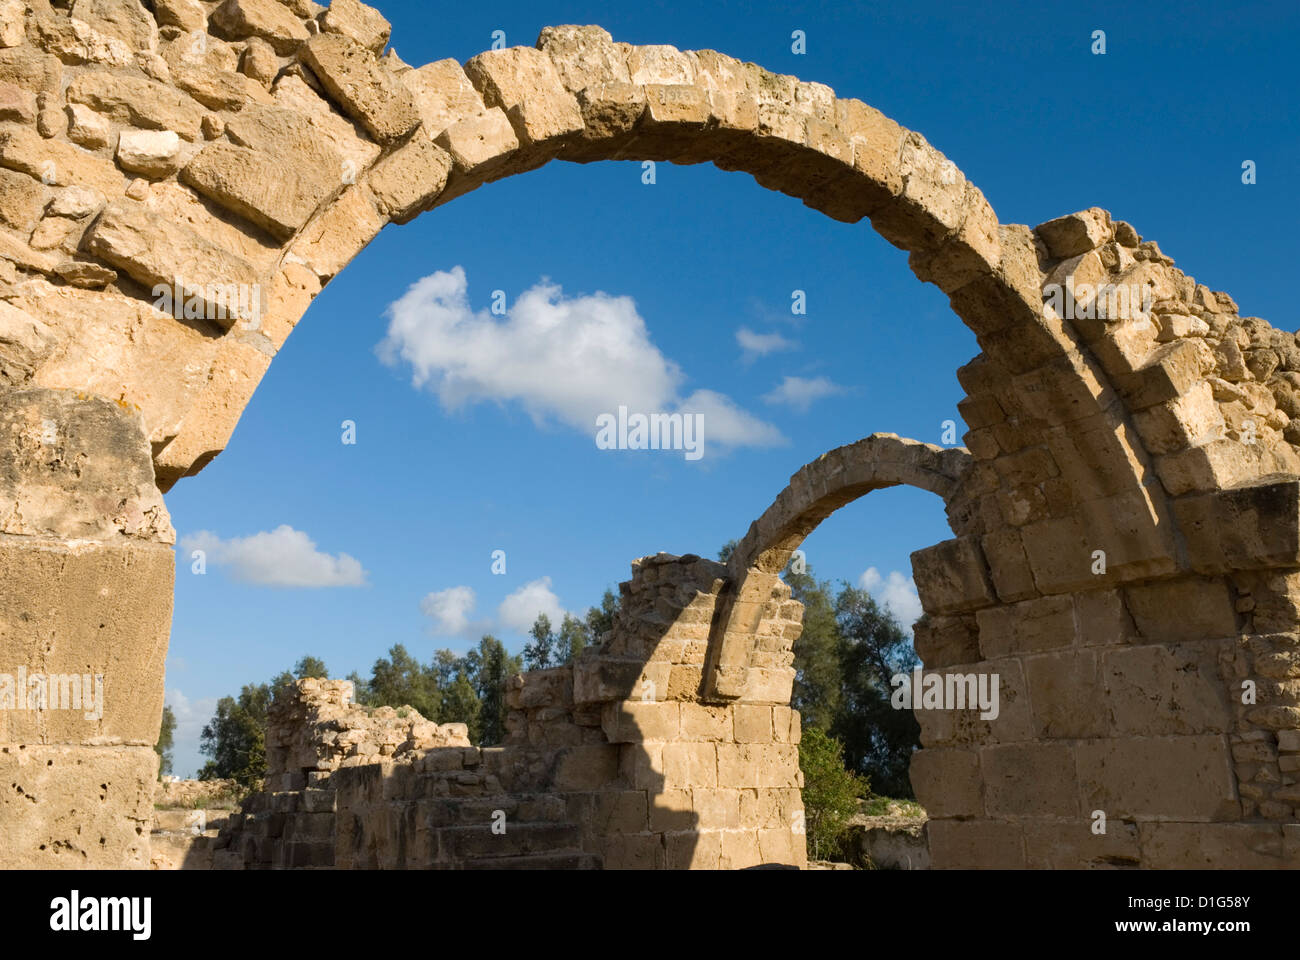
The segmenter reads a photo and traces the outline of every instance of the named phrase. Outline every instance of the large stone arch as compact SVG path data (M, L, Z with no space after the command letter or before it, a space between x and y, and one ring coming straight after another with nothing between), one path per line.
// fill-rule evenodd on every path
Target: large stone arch
M847 223L867 218L923 280L940 286L982 350L959 372L971 465L946 501L956 537L920 553L940 590L921 590L927 615L917 634L928 666L1004 663L1047 706L1100 698L1115 712L1109 687L1137 635L1165 702L1188 702L1173 664L1197 643L1219 659L1218 699L1240 679L1258 679L1261 699L1190 719L1157 716L1148 727L1214 767L1216 806L1167 812L1154 800L1116 803L1138 824L1170 821L1238 850L1249 833L1277 846L1300 801L1279 771L1277 750L1293 751L1300 713L1290 652L1300 588L1296 479L1300 474L1300 349L1293 339L1182 273L1157 246L1097 207L1031 227L1000 224L983 194L925 140L856 99L713 52L619 43L598 27L547 27L535 45L411 68L386 48L387 21L355 0L335 0L329 11L301 0L88 0L0 12L0 79L9 95L0 132L0 423L4 427L0 559L7 572L1 633L10 662L111 664L137 696L109 706L91 733L2 717L0 764L24 768L29 787L75 799L105 780L128 783L87 862L130 863L142 849L129 824L142 818L161 701L173 534L159 494L219 454L271 360L318 292L388 223L402 223L485 184L557 160L713 161ZM1021 862L1068 863L1071 856L1031 857L1027 838L1074 821L1034 796L1018 809L1000 784L1045 756L1038 737L1072 760L1101 740L1140 769L1139 720L1118 713L1103 730L1047 714L1011 735L923 719L922 780L977 784L960 798L932 793L946 863L995 861L989 849L1022 851ZM1076 804L1125 794L1100 773L1075 774ZM198 316L159 310L158 289L197 288ZM220 310L230 291L257 291L263 306L253 323ZM1150 310L1093 298L1107 284L1151 290ZM781 703L782 683L737 694L742 702ZM1071 664L1040 628L1048 621L1072 638ZM690 699L698 665L680 664L678 693ZM1205 794L1204 783L1175 778L1177 795ZM30 828L33 850L58 813ZM1069 283L1074 301L1051 297Z
M765 670L767 666L752 664L752 653L762 643L759 632L780 573L787 567L795 550L819 524L837 510L872 491L905 483L936 494L947 505L956 498L973 459L965 448L946 448L879 433L831 451L802 467L738 543L727 561L729 582L720 599L719 612L714 616L705 694L723 700L743 697L749 684L750 669ZM962 572L988 583L988 575L982 564Z

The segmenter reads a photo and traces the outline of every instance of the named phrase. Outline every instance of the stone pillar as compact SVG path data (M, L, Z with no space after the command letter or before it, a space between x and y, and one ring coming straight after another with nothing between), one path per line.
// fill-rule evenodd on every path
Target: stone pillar
M0 868L146 868L158 761L153 748L159 734L174 585L173 528L154 479L149 446L138 410L103 398L70 391L30 389L0 395L0 681Z

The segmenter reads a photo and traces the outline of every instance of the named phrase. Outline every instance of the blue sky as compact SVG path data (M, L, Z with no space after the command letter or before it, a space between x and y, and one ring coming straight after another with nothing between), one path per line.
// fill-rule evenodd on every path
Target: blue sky
M288 667L305 652L324 658L333 673L364 672L396 642L426 660L440 646L460 651L489 629L517 650L534 609L583 610L628 574L631 559L660 551L708 554L745 531L802 464L835 446L884 430L936 443L962 394L953 372L979 349L939 292L912 277L904 256L862 224L838 224L736 173L659 164L654 185L642 184L639 163L558 164L487 186L404 227L389 227L320 295L272 365L224 453L165 497L179 535L209 547L208 573L196 577L179 554L167 697L180 716L175 771L186 776L201 764L196 737L216 698ZM500 3L445 12L426 3L379 2L394 27L395 49L410 64L475 55L502 29L509 45L531 45L544 24L601 23L619 40L718 50L862 99L923 134L982 188L1003 222L1035 223L1096 204L1131 223L1199 280L1234 295L1242 310L1289 329L1300 144L1295 5L1243 5L1228 12L1195 5L986 6L673 3ZM950 536L939 500L920 491L894 487L849 505L811 535L804 548L818 576L866 583L905 612L910 552ZM597 404L711 402L703 459L688 462L679 451L601 451L581 422ZM604 365L599 347L571 345L603 330L627 365ZM494 290L504 290L509 316L490 314ZM1257 163L1258 183L1241 184L1242 161ZM793 290L806 291L807 314L791 314ZM1106 31L1107 54L1089 52L1096 29ZM807 54L792 54L790 34L805 31ZM491 552L506 551L506 574L493 575ZM356 422L356 444L341 443L343 420ZM708 441L714 415L730 443ZM393 357L379 349L396 321Z

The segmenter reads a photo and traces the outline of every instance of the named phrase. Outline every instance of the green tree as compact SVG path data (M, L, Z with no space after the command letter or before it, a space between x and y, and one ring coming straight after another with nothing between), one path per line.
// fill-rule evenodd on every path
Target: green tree
M437 719L440 715L442 693L437 671L434 667L425 667L407 652L403 645L397 644L390 649L388 658L380 658L373 664L371 677L366 686L364 701L358 691L358 701L370 706L411 706L427 719Z
M552 660L552 654L557 642L550 619L546 614L541 613L537 617L530 631L532 642L526 644L523 651L523 660L527 670L545 669L555 665Z
M481 713L482 705L474 684L467 671L462 668L443 690L440 712L436 720L440 723L465 723L468 728L468 735L472 743L478 743L481 739Z
M615 616L619 607L619 598L611 589L607 588L602 596L601 605L589 607L584 619L587 630L587 639L589 644L600 644L605 634L613 629Z
M173 768L173 759L172 754L176 724L176 719L171 706L163 706L162 717L159 738L154 748L160 757L159 770L159 777L172 773Z
M838 620L829 582L818 582L810 572L795 573L787 570L785 579L792 589L792 597L804 605L803 630L794 647L794 668L796 672L791 705L800 712L803 726L830 730L840 712L842 703L844 638Z
M308 655L304 655L293 668L293 673L297 679L310 678L327 679L329 675L328 670L324 662L318 658Z
M203 728L200 739L200 752L210 758L199 773L199 779L233 779L245 787L251 786L265 775L266 767L265 743L267 712L275 690L281 686L289 674L282 674L270 684L245 685L237 698L223 697L218 701L213 719Z
M586 622L566 612L555 643L554 658L556 665L564 665L572 663L590 642L590 635Z
M858 807L859 798L869 795L870 785L867 779L845 768L842 745L816 726L803 731L799 749L799 761L805 784L802 792L809 857L821 860L844 855L842 843L851 819Z
M910 672L918 663L911 641L889 609L883 608L865 591L846 585L836 599L835 614L843 640L840 656L842 678L841 697L829 731L844 744L844 759L849 768L869 776L878 794L895 798L911 798L913 794L908 771L912 753L919 747L920 728L912 709L895 709L889 701L893 690L889 680L896 674Z
M509 655L502 644L494 636L486 635L481 639L478 651L473 651L478 667L474 675L480 705L480 745L497 745L505 741L505 722L508 711L505 698L506 683L510 676L522 672L521 657Z

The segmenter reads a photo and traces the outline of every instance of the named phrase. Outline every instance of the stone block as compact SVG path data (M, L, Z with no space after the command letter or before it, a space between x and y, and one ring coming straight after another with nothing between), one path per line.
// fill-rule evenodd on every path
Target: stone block
M1231 759L1225 738L1217 735L1097 740L1080 743L1076 748L1078 776L1085 811L1104 810L1108 819L1178 821L1214 821L1239 819L1240 811Z
M1074 750L1069 744L1011 744L987 747L979 752L986 810L991 817L1048 817L1071 818L1079 816L1079 797L1075 771Z
M996 604L996 596L989 578L985 561L977 537L961 537L910 554L918 593L926 613L941 615L969 612Z

